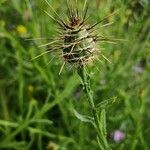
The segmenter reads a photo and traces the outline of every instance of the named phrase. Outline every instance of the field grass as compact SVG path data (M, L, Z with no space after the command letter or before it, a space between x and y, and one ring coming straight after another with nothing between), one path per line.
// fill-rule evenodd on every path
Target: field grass
M46 54L38 58L31 61L34 58L45 51L45 47L38 47L41 45L51 41L56 34L57 27L55 22L46 15L43 11L44 9L52 15L54 14L50 7L46 4L44 0L0 0L0 150L58 150L98 150L99 148L96 139L96 133L91 124L82 121L77 118L74 113L74 109L81 114L86 115L91 115L91 111L81 86L80 78L78 76L75 68L71 68L70 65L66 65L59 76L59 72L63 62L63 58L59 58L55 53ZM97 61L91 66L87 68L91 78L91 83L95 102L98 103L110 99L115 99L115 102L110 104L106 107L107 117L107 137L109 144L113 150L150 150L150 144L150 72L150 20L148 16L150 12L149 0L94 0L90 2L88 14L90 17L88 22L92 24L102 18L114 11L119 10L116 14L108 19L109 22L115 22L110 26L101 28L101 23L97 28L96 32L101 35L111 36L117 39L123 39L115 44L102 42L98 43L98 46L101 51L112 63L110 63L103 58L99 57L102 62ZM49 0L50 4L58 13L62 18L66 19L66 5L64 0ZM114 140L114 133L119 130L123 134L123 138L118 141ZM78 0L78 5L80 9L83 7L84 0ZM50 38L50 40L42 39L26 40L30 38L32 39L39 38Z

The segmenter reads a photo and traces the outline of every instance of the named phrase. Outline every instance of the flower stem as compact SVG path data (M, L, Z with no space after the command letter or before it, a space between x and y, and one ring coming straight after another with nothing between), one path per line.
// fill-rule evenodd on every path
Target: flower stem
M102 126L103 126L101 121L100 120L99 112L97 110L93 99L92 92L89 80L89 77L85 70L85 67L83 66L79 68L78 69L78 73L81 78L81 79L83 83L83 88L88 100L89 104L91 108L92 113L94 120L94 126L96 130L97 134L97 138L99 145L100 149L103 150L111 150L111 149L108 145L105 133L104 132Z

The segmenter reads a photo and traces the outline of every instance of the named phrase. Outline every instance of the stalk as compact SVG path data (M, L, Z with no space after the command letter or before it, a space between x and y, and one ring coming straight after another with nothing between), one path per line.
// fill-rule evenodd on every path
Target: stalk
M60 27L60 36L58 36L57 41L56 43L54 40L55 46L51 45L51 47L47 50L53 51L57 51L55 50L61 51L64 62L60 70L60 74L62 70L66 63L69 63L70 65L78 68L78 73L83 83L83 88L88 100L89 106L91 108L92 116L94 120L92 123L97 133L97 138L99 146L101 150L111 150L111 149L108 145L106 135L106 116L105 118L106 113L104 108L100 111L96 108L97 106L94 102L91 88L89 80L89 77L85 70L85 66L87 65L96 59L99 53L99 50L96 45L99 40L102 41L109 41L108 37L98 36L94 31L94 29L97 25L106 20L113 14L111 14L100 20L92 25L88 24L87 21L88 17L87 16L88 7L87 0L85 0L85 2L82 15L79 15L78 10L78 8L74 8L71 3L71 1L67 1L68 7L68 22L64 21L51 6L47 1L48 0L45 0L47 3L52 9L54 11L55 17L51 16L48 12L44 12L57 23ZM108 60L104 55L101 56ZM45 45L50 45L49 43Z
M92 113L92 117L94 118L94 126L96 130L97 134L97 138L99 145L100 149L103 150L111 150L111 148L109 147L105 133L103 131L102 126L102 122L100 122L99 112L97 111L95 103L93 97L91 87L89 80L89 77L85 70L85 67L83 66L81 67L79 67L78 70L78 74L80 77L82 81L83 85L83 89L87 97L88 102Z

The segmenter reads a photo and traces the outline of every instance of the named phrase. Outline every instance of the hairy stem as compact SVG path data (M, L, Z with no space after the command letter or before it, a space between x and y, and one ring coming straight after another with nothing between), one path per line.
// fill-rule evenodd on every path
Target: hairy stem
M85 70L85 67L83 66L79 68L78 69L78 73L81 78L81 79L83 83L83 88L88 100L92 113L94 120L94 125L97 133L97 137L100 149L103 150L111 150L111 149L108 145L107 141L106 136L102 128L102 122L100 122L99 112L97 110L93 99L92 92L89 80L89 78Z

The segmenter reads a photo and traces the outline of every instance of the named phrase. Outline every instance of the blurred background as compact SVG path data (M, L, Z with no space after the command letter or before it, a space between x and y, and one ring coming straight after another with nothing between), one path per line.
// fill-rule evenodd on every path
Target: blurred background
M56 34L57 27L56 23L42 11L45 10L54 16L54 13L44 0L0 0L0 149L3 150L89 150L99 150L96 138L96 134L91 124L85 123L77 119L73 113L73 107L80 113L85 115L91 113L87 101L80 84L80 80L76 73L76 70L67 65L64 68L60 76L59 71L63 63L63 59L59 59L54 53L50 54L46 54L32 61L30 60L45 51L45 47L39 48L39 46L51 41ZM92 80L91 81L95 102L98 103L110 99L115 98L115 102L106 108L107 114L107 122L108 140L113 150L150 150L150 144L150 72L150 18L149 20L150 9L149 0L94 0L89 2L90 6L88 11L89 19L89 23L92 24L106 16L117 9L119 11L107 20L107 22L115 22L110 26L104 27L98 26L96 32L101 35L110 36L117 39L124 39L123 41L119 41L115 44L102 42L98 43L98 46L101 51L113 64L100 57L101 62L94 62L93 66L88 68ZM65 0L49 0L50 4L62 18L66 19L66 15L67 9ZM78 0L78 8L82 11L84 0ZM37 40L26 40L30 38ZM44 39L49 38L49 40Z

